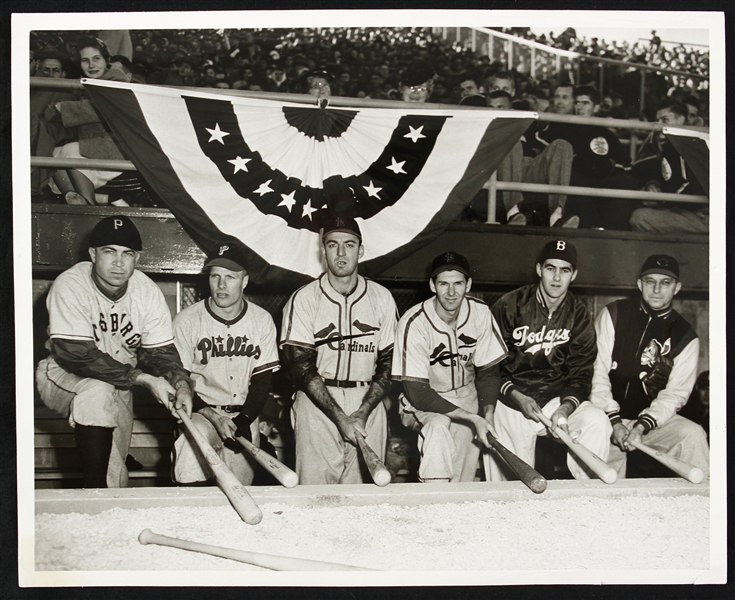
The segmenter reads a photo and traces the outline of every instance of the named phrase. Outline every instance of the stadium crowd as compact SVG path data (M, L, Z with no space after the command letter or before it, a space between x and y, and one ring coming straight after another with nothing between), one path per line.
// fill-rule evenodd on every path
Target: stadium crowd
M597 64L582 60L578 72L565 68L545 79L533 79L523 64L507 72L505 63L441 40L428 28L332 28L326 29L99 31L81 33L106 41L99 50L109 62L103 77L152 84L235 89L376 99L411 100L404 92L407 85L419 89L425 81L426 92L419 101L446 104L492 105L500 91L508 94L508 108L602 117L661 120L663 110L674 104L675 124L702 125L707 124L707 89L677 86L678 79L649 72L645 80L644 111L640 111L641 74L634 69L607 68L604 95L596 93ZM526 28L507 30L510 34L582 53L705 74L708 70L708 53L697 50L665 47L654 31L648 44L579 39L571 27L558 36L535 36ZM648 187L651 179L635 178L627 150L620 151L593 174L580 158L580 139L593 133L592 129L569 128L547 136L534 148L524 143L523 154L529 161L540 156L545 147L561 139L575 147L571 185L639 190ZM80 57L80 32L41 32L31 34L31 75L53 77L89 77ZM41 99L33 104L32 125L33 146L35 155L49 155L49 138L55 142L57 156L79 156L73 129L62 127L70 122L59 109L61 122ZM564 198L550 198L549 223L558 225L626 229L632 212L645 206L635 202L611 202L596 215L582 214L590 202L571 202L579 208L562 220L553 211L564 207ZM72 203L94 202L93 190L86 180L79 183L72 170L70 179L54 174L51 188ZM514 199L504 199L500 220L522 225L534 221L534 216L514 219L521 197L517 192ZM500 180L552 183L547 174L530 179L516 170ZM621 149L617 138L630 134L601 128L612 149ZM641 159L662 154L661 141L651 138ZM42 194L49 176L34 174L34 194ZM110 147L98 156L80 151L88 158L119 158ZM96 189L106 184L103 177L87 175ZM589 110L577 107L580 94L590 104ZM525 142L545 137L529 131ZM487 216L474 214L471 208L465 218L482 219ZM553 184L570 184L569 177L563 176ZM703 218L697 217L694 231L700 231ZM662 230L658 224L647 230ZM616 217L604 218L605 211Z

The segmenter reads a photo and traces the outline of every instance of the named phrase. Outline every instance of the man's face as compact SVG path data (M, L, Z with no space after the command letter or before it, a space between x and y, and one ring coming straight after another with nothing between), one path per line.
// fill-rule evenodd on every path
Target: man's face
M190 76L192 71L192 66L187 63L182 63L178 68L179 75L183 78L186 78Z
M325 237L323 244L323 250L328 269L332 274L338 277L349 277L357 271L358 263L359 258L363 255L364 249L358 237L351 233L335 231L328 233Z
M514 81L509 79L494 78L490 80L490 87L489 92L491 92L499 90L504 91L513 96L515 92Z
M666 125L686 125L686 118L666 108L659 110L656 114L657 122Z
M236 305L242 298L242 294L248 280L248 274L244 271L233 271L221 266L214 266L210 268L209 277L209 284L212 301L220 308L226 309Z
M93 269L98 278L112 291L122 288L128 281L133 274L139 258L139 253L127 247L118 245L108 245L89 249L90 257L93 264Z
M573 88L570 86L559 86L555 91L553 100L554 112L558 114L572 114L574 110Z
M696 107L685 103L685 105L688 111L687 122L688 125L697 125L698 123L699 109Z
M460 83L460 98L464 98L472 95L479 94L479 90L477 86L473 80L467 80Z
M107 66L106 61L98 49L93 47L85 47L80 52L81 61L80 66L85 76L89 78L101 78L107 70Z
M575 98L575 105L574 103L575 113L577 116L590 117L594 116L595 110L595 105L590 96L586 95L580 95Z
M309 94L318 97L318 96L327 97L331 96L331 88L329 82L323 77L312 77L310 81Z
M642 294L644 301L653 309L657 311L669 308L671 305L674 297L679 291L681 287L681 283L673 277L662 274L648 274L638 279L637 284Z
M540 278L540 284L544 293L548 298L555 299L561 298L566 294L571 283L576 278L577 270L568 262L561 259L546 259L542 265L536 264L536 271Z
M493 98L488 100L488 107L498 110L512 110L512 104L509 98L501 97L499 98Z
M40 62L36 75L41 77L52 78L65 78L66 74L63 68L61 61L57 59L45 59Z
M434 293L440 306L447 312L453 312L459 309L466 294L471 288L471 278L467 278L463 273L455 270L448 270L438 274L435 279L430 279L430 289Z
M405 85L401 86L402 99L406 102L423 103L427 101L430 93L430 84L428 80L420 85L412 86L407 86Z

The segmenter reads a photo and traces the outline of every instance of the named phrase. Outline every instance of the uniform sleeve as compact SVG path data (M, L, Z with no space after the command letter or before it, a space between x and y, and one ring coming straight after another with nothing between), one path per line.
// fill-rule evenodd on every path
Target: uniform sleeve
M183 368L179 354L174 344L170 343L165 345L149 348L143 347L139 350L138 357L138 365L142 370L155 376L165 378L174 388L178 382L182 380L186 381L192 387L190 380L187 373Z
M567 374L561 393L561 399L570 401L577 406L582 402L589 399L595 360L597 354L596 337L593 323L589 313L582 303L578 302L574 310L574 323L570 338L569 352L564 362Z
M379 334L378 349L382 351L387 349L394 345L395 341L395 336L398 318L398 311L394 300L391 294L386 290L385 298L382 299L383 317Z
M512 332L515 326L514 316L512 311L508 304L508 298L505 296L499 299L493 306L491 310L495 323L498 328L500 337L507 349L510 348L509 354L515 350L512 344ZM513 382L509 379L507 369L504 369L501 361L500 368L500 377L501 393L507 397L510 393L514 386Z
M696 379L699 354L699 338L694 338L674 360L673 366L666 386L651 403L649 407L643 410L639 416L639 420L643 423L647 430L655 426L661 426L679 411L686 403L692 391Z
M428 384L430 380L429 373L429 358L430 344L421 325L421 312L417 311L403 316L399 322L397 327L393 355L392 378L404 381L414 381Z
M94 342L95 340L92 310L81 286L73 285L73 281L62 275L51 286L47 300L47 306L49 314L49 335L52 340L58 338L69 340Z
M183 366L187 371L191 371L195 356L195 349L192 337L193 330L189 311L185 309L174 317L173 322L174 343L178 352Z
M288 345L302 346L308 348L315 348L314 332L314 318L316 307L316 302L309 302L308 296L308 288L302 288L293 294L284 308L281 335L281 346Z
M274 371L280 369L276 338L276 329L270 314L263 310L259 322L259 344L261 351L259 358L256 361L253 370L253 376L268 371Z
M146 278L146 285L142 288L146 291L142 296L143 306L147 308L144 313L145 319L141 335L141 347L150 348L172 344L174 340L171 315L163 294L156 284Z
M477 343L473 359L476 368L480 369L496 365L508 355L508 351L498 326L490 310L481 304L484 314L484 322Z
M614 325L608 307L604 307L598 316L595 325L597 340L597 355L594 365L590 402L605 412L613 423L618 422L620 418L619 413L620 407L613 397L611 383L609 375L612 363L612 353L615 341L615 334Z
M120 389L130 389L141 371L129 364L120 363L109 355L99 350L93 341L81 341L56 338L51 340L51 353L58 365L66 371L80 377L94 379L108 383Z

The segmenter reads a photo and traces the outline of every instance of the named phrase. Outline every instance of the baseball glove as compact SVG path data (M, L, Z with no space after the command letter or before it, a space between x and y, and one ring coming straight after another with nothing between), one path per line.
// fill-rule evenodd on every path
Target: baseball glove
M659 355L656 359L652 370L641 378L645 390L650 399L655 399L663 388L665 388L667 383L674 363L672 359L666 356Z

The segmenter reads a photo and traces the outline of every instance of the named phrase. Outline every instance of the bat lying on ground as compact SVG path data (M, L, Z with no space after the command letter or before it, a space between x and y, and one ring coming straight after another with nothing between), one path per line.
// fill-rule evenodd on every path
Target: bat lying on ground
M382 487L388 485L392 478L390 473L378 456L367 443L360 433L357 431L355 436L357 440L359 450L362 455L368 469L375 484Z
M539 494L546 490L547 484L547 480L532 467L505 447L496 439L491 435L487 435L488 441L491 446L502 458L511 469L528 488L535 493ZM487 452L483 452L483 459L486 475L489 475L489 462L490 458Z
M627 442L637 449L652 457L685 479L693 483L701 483L704 479L704 473L700 468L656 450L640 442L632 441Z
M573 439L569 434L560 427L552 428L552 423L550 419L542 413L537 413L540 420L550 431L558 436L567 447L605 483L610 484L614 483L617 479L617 472L605 462L594 454L587 448Z
M139 535L138 539L141 544L154 544L172 547L216 556L254 565L273 570L282 571L363 571L375 570L336 563L266 554L246 551L185 540L154 533L149 529L144 529Z
M245 488L213 449L204 436L195 426L188 415L182 410L173 408L174 415L178 417L205 459L215 476L217 484L227 497L244 522L252 525L257 524L262 520L262 512Z
M287 488L291 488L297 485L299 481L298 475L292 470L272 456L258 447L242 436L236 436L235 439L251 456L283 485Z

